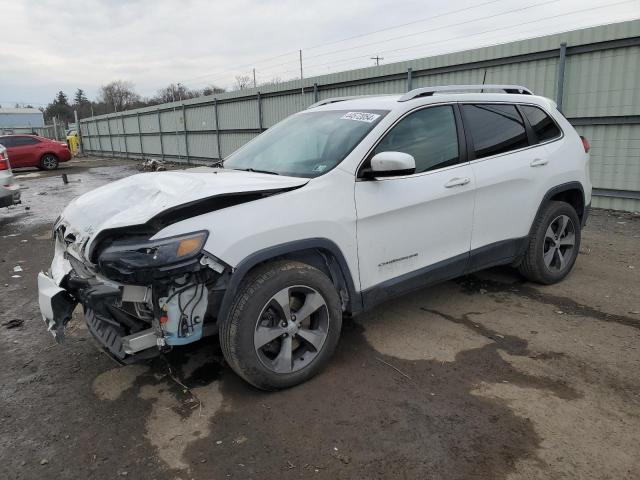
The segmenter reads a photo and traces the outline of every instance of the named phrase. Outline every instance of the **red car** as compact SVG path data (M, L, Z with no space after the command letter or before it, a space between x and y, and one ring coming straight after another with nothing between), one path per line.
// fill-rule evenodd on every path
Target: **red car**
M6 136L0 136L0 144L6 148L13 168L28 167L36 167L45 170L52 170L57 168L60 162L65 162L71 159L72 155L66 143L49 139L35 135L8 135Z

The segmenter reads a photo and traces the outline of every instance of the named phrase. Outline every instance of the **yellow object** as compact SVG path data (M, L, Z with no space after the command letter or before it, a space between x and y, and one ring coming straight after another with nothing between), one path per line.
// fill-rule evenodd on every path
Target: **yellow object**
M74 132L72 133L66 137L67 143L67 144L72 155L76 155L78 153L79 145L79 141L77 133Z

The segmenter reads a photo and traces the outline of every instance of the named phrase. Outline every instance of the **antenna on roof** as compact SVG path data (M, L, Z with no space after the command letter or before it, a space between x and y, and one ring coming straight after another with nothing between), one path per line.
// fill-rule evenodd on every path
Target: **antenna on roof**
M487 72L487 70L485 67L483 78L482 85L485 85ZM481 89L481 93L484 93L484 89Z

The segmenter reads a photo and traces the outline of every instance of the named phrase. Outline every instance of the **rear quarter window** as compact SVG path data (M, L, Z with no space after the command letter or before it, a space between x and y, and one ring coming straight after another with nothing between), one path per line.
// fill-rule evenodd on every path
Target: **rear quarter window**
M14 142L14 146L23 146L32 145L40 143L40 141L34 138L30 137L14 137L13 142Z
M14 138L10 137L0 137L0 145L2 145L6 148L9 148L14 146Z
M524 122L514 104L463 104L465 131L471 136L474 147L475 157L478 159L519 149L529 145Z
M544 142L561 136L561 131L555 122L548 114L538 107L527 105L521 105L520 107L523 113L526 117L537 138L538 142Z

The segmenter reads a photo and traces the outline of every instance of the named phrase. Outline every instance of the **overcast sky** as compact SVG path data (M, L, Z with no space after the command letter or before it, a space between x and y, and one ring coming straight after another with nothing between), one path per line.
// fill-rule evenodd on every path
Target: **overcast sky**
M83 88L91 99L96 96L100 86L117 79L132 81L138 94L149 96L170 83L180 82L191 88L199 88L212 83L227 88L233 84L235 74L250 74L255 66L258 83L277 77L283 80L299 78L298 49L303 49L304 77L374 65L373 57L379 54L388 63L596 25L640 18L640 0L416 0L325 0L321 1L195 0L0 0L0 104L8 107L20 101L43 107L61 89L71 97L77 88Z

